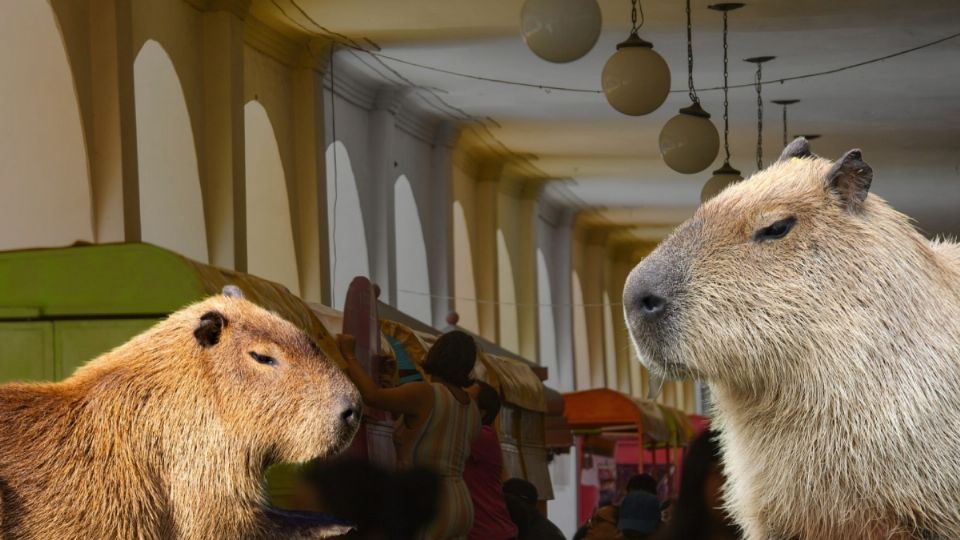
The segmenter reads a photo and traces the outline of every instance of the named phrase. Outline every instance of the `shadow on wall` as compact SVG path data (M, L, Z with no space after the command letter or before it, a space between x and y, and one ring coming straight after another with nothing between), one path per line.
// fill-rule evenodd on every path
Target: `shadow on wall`
M4 170L0 176L0 250L71 245L76 241L93 242L92 201L88 159L75 86L67 55L54 13L48 2L5 2L0 20L0 30L5 46L0 49L0 72L4 75L0 88L0 161Z

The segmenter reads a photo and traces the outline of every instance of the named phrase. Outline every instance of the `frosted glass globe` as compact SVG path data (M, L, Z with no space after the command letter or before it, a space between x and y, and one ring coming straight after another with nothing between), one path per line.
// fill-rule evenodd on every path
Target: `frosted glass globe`
M713 176L707 181L702 190L701 195L701 204L706 202L718 194L730 185L744 179L737 170L732 168L727 162L721 168L713 172Z
M702 111L698 104L684 109L668 121L662 129L659 138L659 146L661 155L665 163L673 170L683 174L692 174L701 172L711 165L715 160L719 150L719 133L707 115L691 114L685 111L694 107Z
M644 115L654 111L665 101L670 88L671 79L669 69L664 59L648 45L639 45L631 42L635 35L618 46L618 50L609 59L605 65L602 74L602 86L605 96L612 107L623 114L634 116Z
M576 60L587 54L595 45L601 30L601 10L596 0L526 0L521 11L521 30L525 43L536 55L545 60L556 63L564 63Z

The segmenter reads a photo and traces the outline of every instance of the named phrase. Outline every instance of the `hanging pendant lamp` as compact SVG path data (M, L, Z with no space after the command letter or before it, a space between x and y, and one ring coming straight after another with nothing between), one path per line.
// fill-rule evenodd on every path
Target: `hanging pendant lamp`
M521 30L523 38L529 49L542 59L556 63L567 63L581 58L593 48L601 32L601 10L596 0L526 0L521 10Z
M608 101L613 108L624 114L634 116L644 115L654 111L664 102L669 92L671 82L669 69L663 58L653 50L653 45L639 37L638 30L643 24L642 6L640 9L640 25L637 24L638 0L631 0L632 8L631 16L632 24L631 33L625 41L617 45L617 51L608 60L603 69L602 76L602 89Z
M688 89L692 104L679 110L679 114L670 119L662 128L659 138L660 153L665 163L673 170L683 174L694 174L703 171L715 160L719 151L719 137L717 129L710 120L710 115L702 108L694 86L693 75L692 30L690 4L690 0L686 0L687 33Z
M755 82L755 89L757 97L757 141L756 156L757 172L763 169L762 155L763 153L763 112L762 89L762 65L774 59L774 56L760 56L745 59L744 61L752 63L756 65Z
M729 134L728 99L728 54L727 35L728 31L727 16L728 12L743 7L744 3L722 3L707 6L711 9L722 12L723 16L723 56L724 136L725 161L721 167L713 172L713 176L706 182L701 193L701 202L705 203L719 193L729 185L743 179L739 171L730 165Z
M771 102L782 106L783 134L783 144L785 148L788 143L788 133L787 110L787 106L794 104L801 100L795 99L781 99L779 100L772 100Z

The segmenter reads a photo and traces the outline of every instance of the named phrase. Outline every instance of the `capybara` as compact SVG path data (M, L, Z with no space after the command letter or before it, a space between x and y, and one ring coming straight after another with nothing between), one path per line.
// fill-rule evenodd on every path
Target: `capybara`
M281 460L298 462L336 454L349 444L359 425L360 404L358 391L305 333L276 315L241 298L220 295L182 309L130 341L82 366L70 377L59 383L16 383L0 385L0 412L5 426L0 431L0 534L4 538L66 539L121 538L157 539L270 538L320 538L349 530L336 522L326 525L283 520L284 513L267 508L263 485L264 468Z
M869 191L873 172L855 149L833 163L812 154L805 139L791 143L777 162L705 203L632 271L624 290L625 317L639 356L654 375L698 378L710 384L728 481L724 502L750 539L960 538L960 247L950 242L924 239L909 220Z

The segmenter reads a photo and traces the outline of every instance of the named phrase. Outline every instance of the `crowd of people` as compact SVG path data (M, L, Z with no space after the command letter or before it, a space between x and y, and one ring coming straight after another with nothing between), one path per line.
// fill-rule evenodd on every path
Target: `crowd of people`
M313 464L306 475L327 510L357 525L350 538L378 539L563 540L565 535L538 509L539 496L536 486L519 477L502 481L503 458L494 426L501 407L499 393L489 384L471 379L477 352L476 343L470 334L454 331L441 335L429 350L422 366L431 381L415 381L392 387L381 387L368 376L355 356L352 336L338 336L348 373L367 405L400 415L395 437L399 470L391 473L359 458ZM577 532L573 539L601 540L638 539L675 540L723 540L739 538L739 532L719 509L723 479L714 434L708 430L691 444L684 463L679 497L674 501L660 501L657 480L645 473L631 477L620 504L600 506Z

